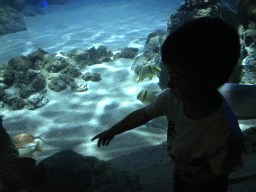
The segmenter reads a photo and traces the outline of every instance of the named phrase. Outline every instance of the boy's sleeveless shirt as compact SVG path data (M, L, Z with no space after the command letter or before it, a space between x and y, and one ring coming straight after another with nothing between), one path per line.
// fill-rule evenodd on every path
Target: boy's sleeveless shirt
M183 113L183 103L173 96L168 87L151 103L145 107L147 112L151 117L167 116L169 124L167 139L167 150L170 156L174 156L177 161L181 163L193 163L196 158L204 159L209 163L214 172L220 175L230 174L241 169L248 155L246 151L244 140L236 117L222 95L222 103L219 109L210 116L199 120L190 119ZM177 134L172 131L175 130Z

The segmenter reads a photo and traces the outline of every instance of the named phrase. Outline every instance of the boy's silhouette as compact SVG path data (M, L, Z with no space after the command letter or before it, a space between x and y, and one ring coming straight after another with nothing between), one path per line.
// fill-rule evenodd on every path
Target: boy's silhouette
M222 95L217 91L228 79L237 63L240 52L240 41L236 30L231 26L220 19L204 17L187 22L166 38L161 50L162 61L170 77L167 86L169 87L158 96L152 103L141 109L134 111L110 129L103 132L95 136L92 140L98 138L98 146L108 144L116 135L135 128L157 117L166 115L169 123L167 137L167 149L168 153L175 163L174 178L174 191L204 191L213 190L222 192L227 191L227 185L228 175L233 172L242 169L244 157L248 156L245 146L241 131L236 117Z

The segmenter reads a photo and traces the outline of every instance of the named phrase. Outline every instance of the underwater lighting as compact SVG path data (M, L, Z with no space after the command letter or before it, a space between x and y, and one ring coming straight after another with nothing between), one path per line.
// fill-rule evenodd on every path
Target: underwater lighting
M103 89L99 89L97 92L97 94L107 94L107 91Z
M131 87L133 88L129 88L125 89L126 92L130 94L135 94L135 93L137 89L138 88Z

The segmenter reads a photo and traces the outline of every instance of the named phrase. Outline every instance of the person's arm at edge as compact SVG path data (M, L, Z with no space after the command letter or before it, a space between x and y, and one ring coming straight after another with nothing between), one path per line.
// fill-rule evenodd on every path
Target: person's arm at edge
M140 126L144 124L153 119L154 118L150 117L146 111L145 107L134 111L128 115L122 120L121 121L110 128L109 131L115 135L121 134L122 133Z

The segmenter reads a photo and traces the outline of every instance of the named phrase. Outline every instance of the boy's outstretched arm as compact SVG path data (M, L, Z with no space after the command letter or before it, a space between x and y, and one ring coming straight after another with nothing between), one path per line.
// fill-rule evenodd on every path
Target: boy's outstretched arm
M134 111L131 113L118 123L110 128L109 131L110 131L116 135L120 134L126 131L133 129L142 125L153 119L147 114L147 113L144 106L144 108Z
M101 141L103 141L103 145L108 145L110 141L114 138L114 136L122 133L129 130L133 129L142 125L153 119L153 118L148 115L144 106L144 108L137 110L131 113L118 123L111 127L110 129L103 132L95 136L92 140L92 141L97 138L99 138L98 143L98 147L100 147Z

